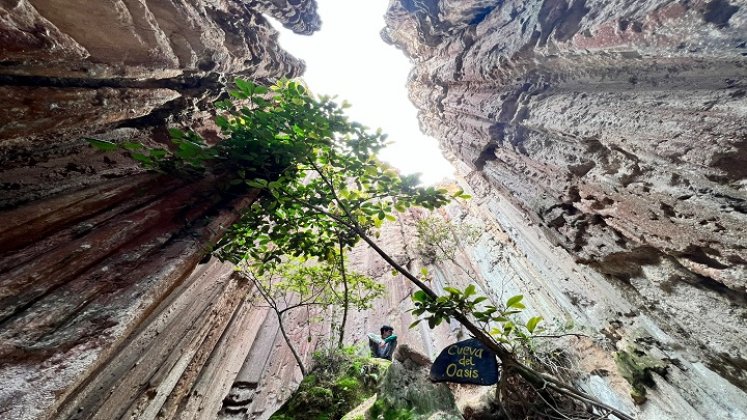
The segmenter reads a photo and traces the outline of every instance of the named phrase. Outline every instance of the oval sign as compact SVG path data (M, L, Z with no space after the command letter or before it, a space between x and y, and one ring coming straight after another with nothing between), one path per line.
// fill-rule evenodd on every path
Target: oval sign
M492 385L497 383L499 378L498 366L495 354L477 339L472 338L452 344L444 349L436 359L431 368L430 379L435 382L450 382L483 385Z

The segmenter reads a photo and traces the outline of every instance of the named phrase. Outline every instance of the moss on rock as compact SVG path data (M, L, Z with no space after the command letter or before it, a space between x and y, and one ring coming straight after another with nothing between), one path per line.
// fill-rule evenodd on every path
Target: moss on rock
M454 396L448 386L444 383L434 383L429 380L430 359L405 345L401 345L395 353L394 362L382 379L377 400L368 412L366 418L374 420L416 420L437 418L442 419L462 419L461 415L456 405Z
M627 351L621 350L616 353L614 358L618 369L621 375L629 382L632 387L631 396L635 403L640 405L646 401L646 387L652 387L656 385L653 380L652 371L662 375L666 374L667 365L662 361L652 357L637 349L630 349Z
M314 355L314 362L312 370L304 379L289 400L275 413L269 418L273 420L294 420L298 419L321 420L338 420L362 402L376 393L379 379L389 366L390 362L385 360L356 356L353 349L346 349L342 351L337 350L318 353Z

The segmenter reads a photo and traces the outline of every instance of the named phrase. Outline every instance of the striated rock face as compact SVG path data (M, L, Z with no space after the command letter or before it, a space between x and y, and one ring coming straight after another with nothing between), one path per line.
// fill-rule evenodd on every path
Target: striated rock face
M222 92L226 80L239 76L265 81L283 77L295 77L302 73L304 64L278 47L277 34L261 13L269 13L295 32L309 34L319 28L314 1L253 1L219 0L206 2L185 0L136 2L117 0L92 3L85 1L64 2L13 0L0 4L0 92L5 100L0 113L0 189L3 193L0 208L6 208L82 185L92 185L104 178L120 176L135 171L130 163L106 161L93 156L81 137L93 135L110 140L134 139L167 142L166 126L170 123L187 124L197 129L210 129L209 116L205 110Z
M733 0L693 1L430 1L414 0L391 3L384 38L402 48L416 63L410 84L424 129L440 139L477 198L469 207L449 207L442 215L481 226L483 234L475 244L464 244L456 262L431 266L435 290L474 283L496 302L511 294L525 293L529 314L543 315L549 326L571 323L588 334L604 333L604 340L570 339L562 343L580 376L573 379L604 400L643 418L744 418L747 414L745 303L746 219L745 42L747 7ZM277 321L260 305L250 303L251 287L232 275L231 267L204 260L205 244L215 240L254 196L226 199L212 194L213 180L191 183L143 172L126 155L95 153L83 137L167 144L169 126L187 125L216 140L207 105L220 96L225 82L238 75L261 81L300 75L304 65L280 49L264 13L299 33L311 33L320 25L313 1L163 0L52 1L0 0L0 199L0 331L0 417L17 419L208 418L265 418L281 404L300 378L291 355L278 336ZM385 321L395 327L402 342L432 358L446 345L467 337L457 324L408 330L411 286L370 251L359 247L350 260L360 270L388 284L387 293L370 312L351 314L347 342L358 342ZM636 406L614 360L614 352L641 352L667 367L652 374L645 405ZM380 242L402 263L417 272L420 265L412 248L413 218L385 226ZM287 322L306 359L318 344L302 334L306 319L300 314Z
M0 418L20 419L208 418L217 416L233 386L255 389L266 366L288 386L298 379L294 367L274 345L277 326L261 307L244 304L251 289L232 275L232 268L212 261L198 265L206 253L205 245L215 241L254 197L224 199L213 192L215 179L191 182L145 173L124 154L103 154L92 149L83 137L168 144L167 127L188 125L214 140L216 131L207 106L221 95L225 83L238 76L264 81L301 75L304 65L277 46L277 34L262 14L270 15L297 33L309 34L319 27L315 1L210 0L84 1L0 0L0 220L0 337ZM253 399L260 414L278 405L271 396Z
M747 299L747 134L747 6L737 1L510 1L413 1L391 1L382 36L410 57L414 66L409 83L410 97L420 110L421 128L438 139L480 200L484 218L497 221L515 250L528 265L517 272L517 290L536 294L552 319L566 313L597 329L614 330L614 339L642 343L669 358L688 362L672 369L669 378L658 382L661 394L639 409L646 418L743 418L747 411L733 399L744 401L747 388L744 318ZM492 259L501 249L481 250L484 259ZM707 398L694 389L719 390Z

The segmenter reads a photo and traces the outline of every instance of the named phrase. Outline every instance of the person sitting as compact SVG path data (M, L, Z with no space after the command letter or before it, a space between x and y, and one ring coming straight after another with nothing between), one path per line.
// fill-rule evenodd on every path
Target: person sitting
M397 336L393 334L393 328L387 325L383 325L380 330L381 335L377 335L373 333L368 334L370 348L372 357L385 359L387 360L391 360L394 351L397 345Z

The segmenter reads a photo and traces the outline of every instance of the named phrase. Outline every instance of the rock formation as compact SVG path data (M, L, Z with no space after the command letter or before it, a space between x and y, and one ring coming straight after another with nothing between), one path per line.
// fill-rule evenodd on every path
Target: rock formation
M443 383L433 383L428 378L431 364L431 360L426 356L415 351L406 344L397 349L394 355L394 361L382 378L377 399L379 406L372 410L377 411L386 418L386 411L395 412L405 409L413 420L457 420L462 418L459 414L452 394L447 384Z
M494 287L503 281L513 291L524 291L547 319L570 317L580 324L607 332L619 349L633 345L673 362L666 379L657 376L657 390L647 403L638 408L643 418L744 418L747 387L745 313L747 266L747 131L747 6L742 2L720 0L706 1L588 2L583 0L473 1L392 0L382 37L402 50L414 63L409 82L410 97L419 109L421 129L438 139L478 198L483 220L493 220L505 234L504 241L477 251L476 258ZM593 389L605 379L590 377L588 387Z
M383 38L401 48L415 63L409 86L424 130L438 138L476 197L470 205L446 208L441 215L480 226L482 234L475 244L464 244L455 261L431 266L433 288L474 283L495 301L524 292L529 313L543 315L549 327L569 324L600 340L566 338L564 358L580 374L572 378L595 395L642 418L744 418L747 414L745 303L747 206L746 197L747 6L734 0L686 1L483 0L479 1L402 0L391 2ZM262 81L301 75L304 64L281 50L266 14L299 33L312 33L320 24L312 0L144 0L71 1L7 0L0 2L0 210L0 378L0 417L17 419L208 418L265 418L284 401L299 379L292 357L278 338L276 322L263 306L248 303L253 290L226 266L205 258L206 248L254 197L222 198L213 194L211 179L193 183L144 172L124 154L100 154L88 146L85 137L166 145L170 126L188 126L215 140L209 105L235 75ZM411 287L370 250L358 248L351 259L359 269L390 285L387 295L370 312L351 315L348 342L354 342L386 321L395 326L401 341L432 358L446 345L466 337L457 324L408 330ZM386 224L380 242L402 263L417 271L422 264L412 246L414 212L400 223ZM647 402L636 406L619 362L648 374ZM296 330L300 353L307 357L316 347ZM645 358L662 367L646 370L634 361Z
M0 87L5 103L0 113L0 130L2 170L0 174L1 208L6 208L74 188L135 172L134 164L100 159L81 137L93 135L114 141L125 139L169 141L165 129L168 124L187 124L197 129L206 128L206 107L220 95L227 79L243 76L262 81L301 75L304 64L278 47L277 34L261 13L268 12L296 32L308 34L320 27L314 1L291 2L218 0L205 3L185 0L137 2L115 0L95 3L80 1L60 4L41 1L13 0L0 5L1 58ZM60 168L51 174L49 168Z
M144 172L124 154L98 154L83 137L168 144L167 127L187 125L215 139L208 105L222 94L225 83L238 75L263 82L302 74L303 63L284 52L277 44L277 33L262 14L270 15L297 33L308 34L320 27L314 1L160 0L68 1L12 0L0 2L0 168L0 274L0 417L17 419L70 418L207 418L218 414L225 396L230 407L229 391L255 388L265 372L271 370L274 390L298 380L293 366L274 345L277 326L263 308L243 304L250 288L232 275L232 268L212 261L199 265L206 246L237 218L237 210L252 202L252 196L227 200L214 195L210 179L193 183ZM252 399L260 413L278 406L273 391Z

